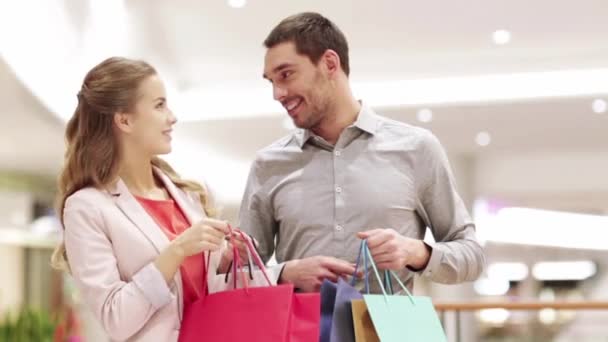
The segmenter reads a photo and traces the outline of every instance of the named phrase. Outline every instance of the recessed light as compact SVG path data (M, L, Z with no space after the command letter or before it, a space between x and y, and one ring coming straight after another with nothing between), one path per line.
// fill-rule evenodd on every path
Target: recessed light
M592 104L592 108L594 112L599 114L604 113L608 110L608 105L606 101L602 99L595 99Z
M511 34L509 31L505 30L498 30L493 33L493 39L496 45L503 45L509 43L511 39Z
M234 8L241 8L245 6L246 4L246 0L228 0L229 7L230 6Z
M427 123L432 121L433 117L433 113L430 109L426 108L422 108L424 109L420 109L417 113L417 118L420 122Z
M477 133L475 140L476 143L481 146L485 146L489 145L491 141L491 137L489 133L484 131Z

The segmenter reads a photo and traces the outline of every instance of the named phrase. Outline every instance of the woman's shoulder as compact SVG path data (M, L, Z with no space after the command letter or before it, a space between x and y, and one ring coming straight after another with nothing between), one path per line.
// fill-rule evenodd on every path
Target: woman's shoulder
M78 190L66 198L65 206L66 210L68 208L87 207L96 206L103 202L107 201L110 195L107 190L94 187L86 187Z

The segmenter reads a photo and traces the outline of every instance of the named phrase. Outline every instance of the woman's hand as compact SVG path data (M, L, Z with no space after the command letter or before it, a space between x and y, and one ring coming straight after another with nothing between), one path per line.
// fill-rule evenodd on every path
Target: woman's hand
M240 230L232 228L232 237L229 239L227 235L228 243L228 248L223 252L218 269L218 273L224 273L228 272L230 266L233 261L233 246L237 246L236 247L238 251L238 256L240 261L242 265L246 265L249 262L248 257L248 248L246 243L244 239L248 239L250 243L252 243L251 238L246 234L241 235Z
M174 248L178 255L183 255L183 258L206 251L218 251L222 245L224 238L229 232L227 222L208 218L206 218L201 221L193 225L180 234L171 242L172 248Z
M186 257L206 251L215 251L219 250L223 243L225 237L229 230L226 222L213 219L206 218L188 228L174 239L159 255L154 262L156 267L163 275L166 282L169 283L183 262Z

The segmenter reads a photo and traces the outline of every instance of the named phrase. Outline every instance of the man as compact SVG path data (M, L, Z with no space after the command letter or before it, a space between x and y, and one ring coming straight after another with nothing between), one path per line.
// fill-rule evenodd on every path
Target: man
M414 274L418 272L436 282L453 283L475 280L482 271L485 260L482 249L475 238L475 228L459 195L444 151L439 142L429 131L378 116L368 107L354 98L349 83L349 61L347 41L342 33L331 21L316 13L301 13L285 19L274 28L264 42L266 49L264 76L272 84L274 99L280 102L299 129L258 152L251 169L240 213L240 227L258 240L260 253L266 262L275 251L279 267L284 267L279 281L292 283L302 291L317 291L324 279L335 280L339 277L353 274L361 239L366 239L378 268L395 270L411 289ZM422 241L427 225L431 230L437 242L429 246Z

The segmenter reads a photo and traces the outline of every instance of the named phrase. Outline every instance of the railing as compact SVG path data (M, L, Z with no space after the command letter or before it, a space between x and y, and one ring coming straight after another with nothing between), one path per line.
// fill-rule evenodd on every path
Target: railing
M488 309L504 309L512 311L536 311L545 309L566 310L604 310L608 311L608 301L591 301L545 302L541 301L521 302L435 302L434 305L441 318L442 324L446 327L446 312L454 312L455 316L455 325L456 323L455 336L456 342L460 342L462 338L460 312L476 311Z

